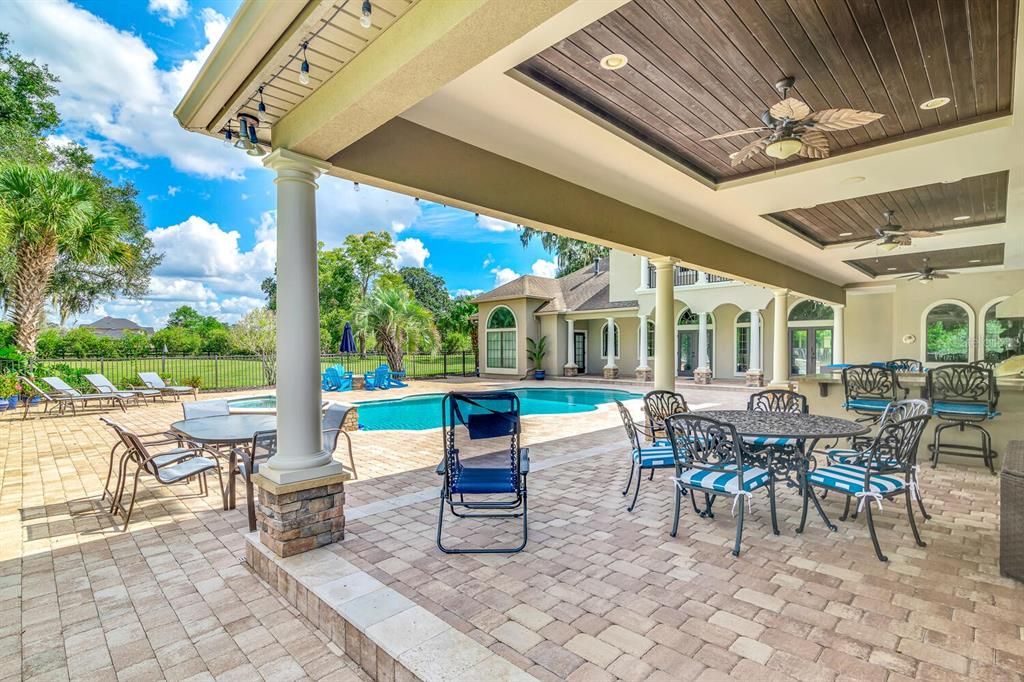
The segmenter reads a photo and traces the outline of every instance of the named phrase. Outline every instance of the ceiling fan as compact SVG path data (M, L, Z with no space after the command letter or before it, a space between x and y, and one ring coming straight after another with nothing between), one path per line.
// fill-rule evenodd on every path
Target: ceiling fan
M941 236L941 233L930 230L904 230L902 226L894 221L896 211L889 209L883 213L886 220L884 225L874 228L875 236L855 246L855 249L874 243L884 250L890 251L900 246L910 246L912 238L923 238Z
M918 281L923 284L927 284L936 279L947 279L953 275L959 274L951 271L940 271L928 265L928 259L926 256L923 260L923 264L921 269L915 272L897 277L896 279L904 279L908 281Z
M783 98L760 115L763 126L732 131L708 137L703 140L714 140L758 133L761 137L729 155L734 168L761 151L775 159L785 159L797 154L803 157L817 159L828 157L830 152L828 140L824 133L849 129L865 125L881 118L884 114L847 108L829 109L813 112L806 103L787 96L795 81L795 77L786 77L775 84L775 88Z

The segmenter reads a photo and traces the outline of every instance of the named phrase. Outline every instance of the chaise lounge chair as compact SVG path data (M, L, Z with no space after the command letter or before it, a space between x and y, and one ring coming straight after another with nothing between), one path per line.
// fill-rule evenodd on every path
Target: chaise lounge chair
M31 393L23 402L24 403L23 420L26 418L34 399L38 398L44 406L43 413L47 414L51 406L55 406L57 415L64 415L66 405L70 403L72 406L72 412L75 413L75 398L53 391L48 391L43 389L26 376L19 376L19 381L23 387L28 387Z
M185 386L167 385L157 372L138 372L139 378L147 388L160 391L160 396L171 396L177 399L183 395L190 394L196 399L197 393L195 388Z
M108 379L102 374L86 374L85 378L96 390L97 393L104 394L115 394L127 397L135 397L140 399L144 402L148 398L155 398L160 396L160 391L156 389L131 389L127 390L119 389Z
M84 407L90 403L109 401L111 408L116 403L123 411L127 411L127 401L133 399L137 401L138 397L131 394L115 393L98 393L84 394L69 385L58 377L43 377L42 381L53 389L55 393L69 399L73 413L76 413L76 401ZM61 403L60 407L62 412L67 403Z

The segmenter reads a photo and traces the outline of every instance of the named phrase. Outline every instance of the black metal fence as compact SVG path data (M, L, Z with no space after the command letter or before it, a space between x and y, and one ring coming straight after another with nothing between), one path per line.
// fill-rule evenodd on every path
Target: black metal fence
M40 359L36 362L46 365L65 365L76 373L101 373L120 388L140 384L138 372L155 372L180 384L198 383L201 389L227 389L263 387L269 385L263 363L257 355L186 355L156 354L136 357L61 357ZM409 378L427 378L449 376L473 376L477 374L477 354L471 351L454 353L406 354L404 360L405 369ZM358 375L373 371L382 364L387 364L386 355L372 354L325 354L320 357L321 370L338 363ZM0 373L23 371L17 362L0 358Z

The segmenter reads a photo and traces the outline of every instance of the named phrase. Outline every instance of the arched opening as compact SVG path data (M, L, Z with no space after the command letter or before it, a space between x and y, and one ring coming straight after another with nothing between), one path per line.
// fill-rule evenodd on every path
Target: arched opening
M751 316L749 311L745 311L738 314L734 322L735 330L734 355L734 375L743 377L750 368L752 347L751 346L752 337L751 332ZM763 336L764 322L763 318L759 312L757 318L762 332L759 337L760 343L759 351L763 353L764 334Z
M790 309L788 318L790 371L791 376L815 374L823 367L832 364L833 350L833 326L834 310L827 304L809 299L805 299L794 304Z
M506 306L498 306L492 310L488 317L486 327L486 343L485 366L486 371L493 371L499 373L516 373L518 369L517 364L517 320L511 309Z
M947 300L934 303L923 314L922 323L923 327L921 341L923 345L924 362L936 364L969 362L974 359L971 339L974 334L974 322L973 311L964 303L954 300Z
M699 327L700 318L698 314L687 308L682 311L677 320L677 374L680 376L693 377L693 371L699 366ZM710 312L707 316L707 345L709 368L714 368L714 317Z
M981 359L997 363L1024 352L1024 320L1018 319L1001 319L996 317L996 306L1008 297L1002 296L988 303L982 310L982 326L979 346Z

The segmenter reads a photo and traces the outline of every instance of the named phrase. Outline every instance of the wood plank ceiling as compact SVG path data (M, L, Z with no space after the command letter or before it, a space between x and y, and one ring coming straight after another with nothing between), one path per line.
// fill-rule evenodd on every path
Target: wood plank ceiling
M757 138L752 135L708 142L703 137L761 125L760 114L781 98L772 85L786 75L797 78L790 95L806 102L813 111L845 107L882 113L885 117L864 127L827 134L833 154L1010 113L1017 0L634 0L517 66L518 71L714 182L776 169L775 161L759 153L734 169L728 155ZM623 53L630 62L619 70L602 70L599 59L611 53ZM935 97L949 97L952 102L938 109L922 110L920 104ZM794 156L777 167L808 162Z
M919 271L925 264L924 258L928 258L927 265L938 270L965 270L971 268L1002 265L1004 261L1004 243L998 243L958 248L912 253L906 253L844 261L872 278L880 276L907 274Z
M889 209L896 211L895 220L906 230L922 229L944 231L1005 222L1009 172L1004 171L961 179L956 182L931 184L822 204L809 208L793 209L769 214L763 217L821 246L860 242L876 236L874 229L885 223L884 212Z

